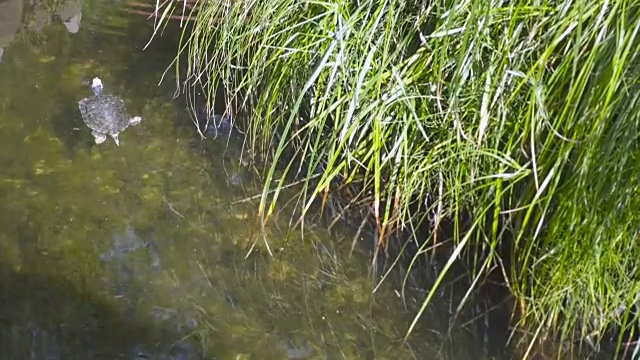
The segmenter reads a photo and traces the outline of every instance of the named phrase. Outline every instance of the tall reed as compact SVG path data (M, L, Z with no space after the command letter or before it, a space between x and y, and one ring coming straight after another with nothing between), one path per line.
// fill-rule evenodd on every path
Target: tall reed
M597 340L610 325L637 327L630 314L640 294L638 286L640 203L640 52L640 0L560 0L550 1L496 0L384 1L204 0L184 16L195 17L194 26L185 26L176 65L188 68L184 80L189 86L198 82L211 93L219 82L225 83L236 110L246 110L247 139L253 149L269 159L260 208L261 217L267 220L292 174L304 179L296 202L303 213L317 198L331 195L331 183L360 183L358 198L370 207L380 230L409 227L428 217L435 234L443 219L453 220L455 246L445 270L467 249L480 247L488 254L476 268L478 279L491 268L504 264L496 253L502 241L511 244L511 266L502 270L522 309L520 323L539 335L554 333L566 338ZM161 5L158 29L165 25L168 14L185 11L182 2ZM285 161L285 170L276 168L287 150L296 150ZM416 320L433 297L435 288L426 298ZM440 240L433 236L423 242L427 247ZM472 221L462 224L461 213Z

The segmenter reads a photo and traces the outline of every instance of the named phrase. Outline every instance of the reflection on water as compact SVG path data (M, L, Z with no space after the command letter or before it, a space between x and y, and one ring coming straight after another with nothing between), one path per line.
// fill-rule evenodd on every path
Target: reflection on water
M156 85L171 57L173 46L163 49L159 40L143 53L140 49L149 39L150 29L144 18L128 15L116 1L65 0L38 7L24 15L21 0L0 1L0 46L3 50L0 66L0 212L0 357L8 359L480 359L475 340L461 332L447 334L448 316L436 311L429 314L416 340L402 346L403 336L412 313L404 311L389 283L372 295L373 285L367 276L368 256L349 257L350 241L338 241L319 228L302 235L275 221L264 233L251 225L256 205L246 199L259 193L240 152L240 141L201 140L194 131L182 104L172 99L174 84ZM96 146L77 109L77 101L87 95L86 80L98 75L146 120L127 130L127 140L119 148L112 142Z
M82 0L65 0L56 8L56 13L59 17L69 32L73 34L77 33L79 29L82 16Z
M2 0L0 3L0 63L2 60L5 49L12 41L16 34L23 24L23 20L28 20L26 23L28 29L33 31L40 32L47 26L51 24L55 14L59 18L66 28L68 32L74 34L79 31L82 15L82 0L62 0L55 2L51 5L46 2L31 2L34 6L33 11L28 14L30 18L24 19L24 11L27 3L23 0Z
M5 0L0 2L0 60L1 62L4 52L4 48L10 44L21 25L23 8L23 4L22 0Z

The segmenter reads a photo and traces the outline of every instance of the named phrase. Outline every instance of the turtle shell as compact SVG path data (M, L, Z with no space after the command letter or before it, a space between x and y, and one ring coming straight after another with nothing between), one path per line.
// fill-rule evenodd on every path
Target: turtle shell
M100 133L112 135L117 134L125 129L129 126L130 117L126 110L124 101L118 96L106 93L102 93L83 99L79 103L79 107L83 120L88 127Z

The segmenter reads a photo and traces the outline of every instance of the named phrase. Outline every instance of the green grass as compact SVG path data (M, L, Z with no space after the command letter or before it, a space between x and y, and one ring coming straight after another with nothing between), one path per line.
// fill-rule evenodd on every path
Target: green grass
M510 266L503 269L520 306L519 324L541 336L551 333L563 338L599 339L609 325L638 326L623 310L640 296L637 284L639 201L640 54L640 0L487 1L483 0L419 2L390 1L310 1L274 0L222 2L200 0L194 26L185 29L177 68L186 67L185 83L194 84L200 72L206 72L212 82L203 85L208 92L221 80L227 84L235 109L244 112L248 145L269 164L264 175L265 184L259 214L265 222L281 200L280 191L294 177L303 180L296 203L303 215L319 197L334 195L334 184L358 184L358 199L371 208L380 231L389 234L392 229L415 226L429 216L434 235L444 219L454 220L454 250L445 270L469 249L481 248L485 254L476 266L478 281L492 266L503 266L496 251L504 241L512 243ZM163 5L164 14L182 11L182 2ZM425 240L425 247L446 239L431 238ZM417 318L435 294L430 292ZM412 211L417 205L426 204L424 211ZM463 225L463 212L472 220Z

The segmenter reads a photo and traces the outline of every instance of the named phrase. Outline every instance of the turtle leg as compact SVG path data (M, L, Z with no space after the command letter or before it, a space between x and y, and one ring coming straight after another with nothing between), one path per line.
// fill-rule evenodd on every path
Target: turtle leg
M133 116L129 121L129 125L135 125L139 124L142 120L143 119L139 116Z
M111 134L111 136L118 147L119 145L119 134L115 133L117 134Z
M105 134L100 133L96 131L92 131L92 134L94 138L96 144L99 144L103 143L106 139L107 138Z

